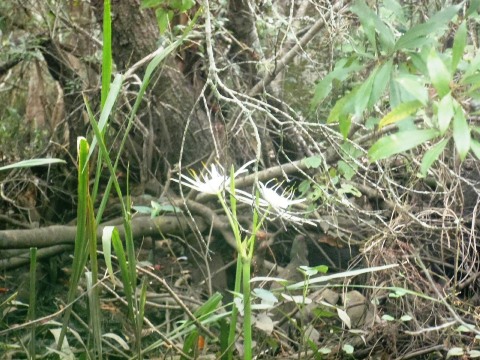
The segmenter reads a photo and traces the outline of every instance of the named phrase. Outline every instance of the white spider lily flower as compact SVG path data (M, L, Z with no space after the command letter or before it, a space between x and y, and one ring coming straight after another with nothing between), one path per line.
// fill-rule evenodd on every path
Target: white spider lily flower
M262 199L270 205L274 209L277 211L283 211L287 210L290 206L302 203L306 201L306 198L300 199L293 199L294 194L291 192L287 194L288 191L284 191L281 195L276 192L282 184L278 184L270 188L267 187L268 183L266 184L259 182L259 188Z
M273 215L274 218L279 218L286 221L299 224L308 224L316 226L315 222L299 216L300 213L293 212L288 210L292 205L296 205L305 202L306 198L298 199L293 199L294 193L285 190L282 194L277 193L277 191L281 185L281 183L269 188L266 184L259 182L259 187L260 197L258 200L258 207L261 212L264 212L268 209L270 215ZM253 195L241 190L235 189L235 196L238 201L254 206L257 201ZM269 217L270 221L274 219Z
M206 173L198 176L194 170L190 170L192 177L180 173L180 179L171 179L177 182L184 186L186 186L199 192L213 195L217 195L230 187L230 176L227 176L223 167L219 164L211 164L211 169L205 168ZM251 164L254 160L245 164L234 173L234 178L244 173L248 173L247 166Z

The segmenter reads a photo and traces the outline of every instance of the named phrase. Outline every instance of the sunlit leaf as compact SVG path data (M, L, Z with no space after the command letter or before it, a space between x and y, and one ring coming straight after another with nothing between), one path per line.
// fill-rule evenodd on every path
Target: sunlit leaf
M404 119L409 116L415 113L423 104L419 101L415 100L415 101L406 102L399 105L393 109L379 121L379 127L380 129L385 126L399 121Z
M437 92L440 98L441 98L450 92L450 87L451 75L448 69L437 53L433 48L427 59L427 67L431 81Z
M302 162L308 169L314 169L320 167L320 166L322 163L322 158L318 156L312 156L303 159Z
M452 73L454 73L461 59L462 59L467 39L467 26L465 21L463 21L460 26L459 26L455 35L454 41L452 49L452 60L451 69Z
M382 317L383 320L388 321L393 321L396 319L390 315L386 314L385 313Z
M400 320L405 322L410 321L413 319L412 316L408 315L403 315L400 319Z
M351 355L349 354L353 354L354 350L354 347L352 345L348 344L344 344L342 347L342 349L345 353Z
M420 82L416 79L409 77L400 77L395 79L396 82L400 84L403 89L404 89L417 100L421 102L424 105L426 105L428 101L428 92L424 84Z
M442 135L447 130L454 115L454 101L449 93L439 101L437 110L437 114L438 128Z
M55 158L40 158L38 159L33 159L20 161L16 163L1 167L0 166L0 171L17 168L25 168L38 166L42 166L60 163L67 163L64 160Z
M370 161L375 161L386 158L413 148L430 140L437 136L438 132L433 129L427 129L425 130L412 130L400 132L381 138L374 144L373 144L368 153Z
M255 321L255 327L261 330L267 334L268 335L269 335L273 332L274 326L273 320L269 316L264 313L261 313L256 316Z
M448 359L453 356L462 356L464 355L464 351L463 348L457 347L456 347L449 349L449 351L447 353L446 359Z
M431 166L438 158L443 151L445 147L449 140L450 139L444 139L435 145L425 153L424 157L423 157L420 169L420 172L422 176L426 176L427 173Z
M470 141L471 139L470 134L470 130L462 108L459 105L455 110L454 118L453 123L453 137L455 142L455 146L459 154L460 159L463 161L465 158L470 148Z
M351 320L347 313L343 310L339 308L337 308L337 314L343 323L350 329L351 327Z
M472 139L470 145L472 151L477 158L480 159L480 143L475 140Z

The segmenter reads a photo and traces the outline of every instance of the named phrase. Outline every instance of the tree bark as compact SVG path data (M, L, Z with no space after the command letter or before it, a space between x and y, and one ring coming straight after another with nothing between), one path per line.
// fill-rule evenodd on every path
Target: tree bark
M153 138L153 143L159 151L156 155L163 158L168 164L173 165L180 160L182 140L186 130L185 144L182 156L182 163L189 164L196 162L207 156L212 150L212 143L208 118L204 110L195 105L200 94L195 93L193 87L180 71L174 57L170 56L162 67L148 92L150 108L143 108L139 116ZM112 50L115 63L119 71L124 71L136 62L157 49L160 36L154 12L150 9L141 9L139 0L112 1L112 11L114 15L112 22ZM103 13L103 1L96 0L92 2L99 15ZM143 143L143 135L140 135L139 143ZM149 159L143 159L149 162L156 162ZM101 22L101 15L96 16ZM155 173L155 168L150 170Z

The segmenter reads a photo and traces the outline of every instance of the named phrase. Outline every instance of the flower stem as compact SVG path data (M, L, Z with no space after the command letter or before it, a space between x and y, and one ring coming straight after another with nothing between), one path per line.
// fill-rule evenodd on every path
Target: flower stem
M244 316L243 333L244 331L244 360L252 360L252 322L250 290L250 285L251 257L246 257L242 259L243 286L243 294Z

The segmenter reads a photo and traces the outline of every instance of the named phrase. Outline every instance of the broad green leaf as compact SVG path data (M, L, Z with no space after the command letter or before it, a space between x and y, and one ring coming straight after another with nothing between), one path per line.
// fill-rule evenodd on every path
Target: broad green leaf
M166 1L164 0L142 0L141 3L141 8L147 8L156 7L160 5Z
M348 135L350 131L352 119L351 115L348 115L344 114L339 117L339 129L344 139L347 139Z
M364 32L373 49L377 52L376 37L374 21L374 18L376 15L365 3L363 0L358 0L351 6L350 10L358 16Z
M368 108L370 108L380 99L383 94L390 79L392 70L392 66L393 62L390 60L381 66L376 73L372 89L370 98L368 104Z
M458 12L461 8L462 4L451 6L437 13L426 22L415 26L408 30L404 35L400 37L395 45L394 50L410 49L414 49L423 45L429 39L428 35L434 33L438 33L445 30L445 25L447 25Z
M452 118L454 114L454 101L450 93L442 98L438 103L437 112L438 128L443 135L450 125L450 123Z
M420 170L421 175L425 177L428 171L432 165L438 158L443 151L445 147L449 140L450 139L444 139L435 145L425 153L424 157L423 157L421 165Z
M373 85L378 69L377 67L363 83L359 88L356 96L354 108L355 110L355 116L360 117L366 109L372 94Z
M404 103L399 105L393 109L379 121L379 127L380 129L385 126L399 121L404 119L409 116L415 113L423 104L419 101L416 100Z
M412 96L419 101L424 105L426 105L428 101L428 92L424 84L413 78L405 76L403 76L395 79L396 82L401 85L402 88L406 91Z
M359 18L365 33L370 43L375 51L379 50L383 50L388 53L393 49L395 40L391 30L378 16L373 10L371 10L363 0L359 0L351 7L351 11L356 14ZM376 39L376 35L376 31L382 47L381 49L377 49Z
M322 158L318 156L312 156L310 157L304 158L302 161L305 166L309 169L314 169L320 167L320 166L322 163Z
M16 163L1 167L0 166L0 171L18 168L23 168L48 165L59 163L67 163L64 160L55 158L40 158L38 159L33 159L20 161Z
M471 139L469 127L462 108L458 105L455 110L454 118L453 123L453 136L455 143L456 148L462 161L464 160L470 148L470 143Z
M470 16L476 13L480 10L480 0L471 0L468 8L466 14L468 16Z
M330 93L332 89L332 83L334 80L338 80L342 82L346 80L351 73L357 72L363 68L363 65L359 65L359 63L355 61L353 63L349 63L348 59L339 60L334 69L334 70L324 77L315 87L315 93L310 106L311 111L313 111Z
M470 145L472 151L477 158L480 159L480 143L477 141L473 139L472 138Z
M450 92L450 87L451 75L448 69L437 53L434 49L432 49L427 59L427 67L431 81L437 92L440 98L441 98Z
M327 123L336 122L340 120L341 115L345 115L353 112L356 98L356 94L358 90L358 86L349 93L337 101L330 113L327 119Z
M168 29L170 21L173 17L174 14L172 10L166 10L162 8L157 8L155 11L157 22L159 28L160 34L162 34Z
M391 156L411 149L432 139L438 135L437 131L433 129L427 129L423 130L412 130L400 132L381 138L374 144L373 144L368 153L371 162L387 158Z
M452 73L454 73L461 59L462 59L467 39L467 26L464 20L459 27L456 32L452 49L452 60L451 69Z

